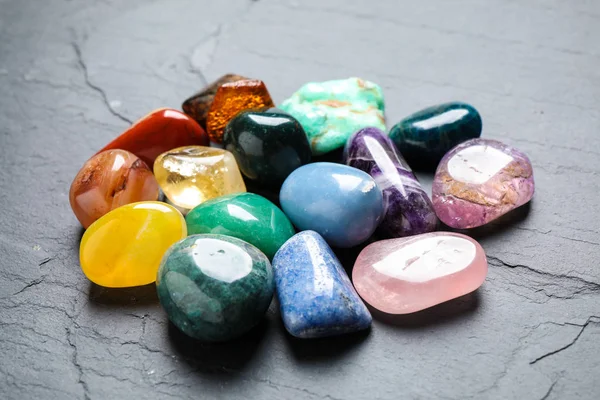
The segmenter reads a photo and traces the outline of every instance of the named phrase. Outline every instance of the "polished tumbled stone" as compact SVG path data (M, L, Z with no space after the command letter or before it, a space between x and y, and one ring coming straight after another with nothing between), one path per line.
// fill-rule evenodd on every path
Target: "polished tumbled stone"
M305 133L299 122L293 116L276 109L268 109L270 110L242 112L232 119L225 128L223 146L234 155L241 171L249 180L265 186L279 186L292 171L309 162L311 158L311 150Z
M212 104L218 88L224 84L234 82L241 80L246 80L249 78L234 74L226 74L221 77L187 99L183 102L182 107L186 115L188 115L194 119L201 126L206 130L206 122L209 110Z
M384 103L382 90L377 84L358 78L349 78L347 79L307 83L281 104L280 108L294 116L302 125L308 137L314 155L320 155L342 147L350 136L359 129L371 126L385 130Z
M477 110L469 104L458 102L452 102L429 107L417 112L405 118L393 127L390 132L390 137L395 143L403 156L411 166L425 169L434 170L441 159L451 148L467 140L480 137L482 128L482 120Z
M201 146L187 146L173 149L158 156L154 164L154 174L168 201L185 213L203 202L213 198L232 193L246 192L246 187L234 157L231 153L223 149Z
M432 203L409 167L397 150L394 144L384 132L376 128L364 128L353 135L347 143L344 154L344 160L346 164L364 171L371 175L383 193L385 214L378 230L385 237L401 237L430 232L436 229L438 222Z
M85 229L95 221L110 211L126 204L142 201L157 201L159 194L159 186L151 171L145 163L132 153L124 150L115 149L102 152L94 156L85 163L72 182L69 193L69 199L73 212Z
M221 235L192 235L173 245L165 255L158 270L157 283L157 291L160 302L172 322L182 331L191 337L210 342L230 340L243 334L259 323L270 304L274 293L274 281L272 268L266 256L255 247L239 239Z
M488 268L487 261L483 248L475 241L469 237L461 234L448 232L436 232L404 238L385 240L373 243L364 248L356 260L352 274L353 283L361 297L374 308L389 314L404 314L416 312L464 295L476 290L484 281Z
M295 234L295 230L287 217L280 209L267 199L254 193L236 193L215 198L197 206L187 214L186 219L189 234L213 233L236 237L252 244L265 253L270 260L283 243Z
M280 199L281 207L292 222L300 230L313 230L321 234L330 245L343 248L355 246L367 240L373 233L382 219L384 210L382 192L371 177L363 171L345 165L321 162L306 165L295 170L286 180L282 186L280 193Z
M451 227L461 229L477 227L490 222L516 208L530 201L534 193L533 169L530 161L526 155L517 149L494 140L484 139L473 139L459 145L446 154L440 163L435 175L432 187L434 209L442 222Z
M154 282L162 257L172 244L187 236L187 229L184 218L178 210L165 203L153 201L145 201L122 206L106 214L89 226L82 237L80 245L80 261L82 270L89 280L101 286L114 288L140 286Z
M338 259L320 235L312 231L304 231L297 234L287 241L277 253L273 261L277 291L282 316L285 327L291 335L301 338L316 338L354 332L369 328L371 321L371 315L358 296Z

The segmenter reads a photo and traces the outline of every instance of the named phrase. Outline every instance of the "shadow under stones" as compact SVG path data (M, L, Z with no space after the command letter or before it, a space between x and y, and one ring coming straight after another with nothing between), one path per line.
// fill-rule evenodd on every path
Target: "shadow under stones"
M170 321L168 327L168 338L175 355L195 369L198 374L223 375L235 377L237 373L242 372L248 363L254 356L264 339L269 328L269 322L268 318L263 318L259 324L240 337L226 342L219 342L211 343L198 340L188 336L181 331Z
M158 298L155 284L153 283L147 285L127 288L108 288L100 286L90 282L89 293L89 299L91 303L114 306L118 305L125 306L137 306L151 304L158 304Z
M398 315L388 314L373 308L365 302L374 319L385 324L412 329L419 329L424 327L443 324L455 321L468 316L476 312L481 303L481 297L478 291L473 292L465 295L415 313Z

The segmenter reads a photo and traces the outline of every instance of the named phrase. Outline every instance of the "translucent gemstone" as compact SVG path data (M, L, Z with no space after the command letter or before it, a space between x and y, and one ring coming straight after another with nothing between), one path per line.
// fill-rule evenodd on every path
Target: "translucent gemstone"
M274 107L274 104L268 91L264 83L259 80L243 80L222 84L217 91L207 116L207 131L210 138L213 142L222 143L225 128L228 122L241 111L255 109Z
M139 120L102 149L100 152L111 149L124 149L136 155L151 168L158 155L173 148L190 145L208 145L208 138L203 128L191 118L177 110L165 108L155 110Z
M185 212L210 199L231 193L246 192L246 187L234 157L230 152L222 149L199 146L189 146L174 149L160 155L154 163L154 174L165 195L171 203Z
M230 340L245 333L260 321L271 303L274 291L273 269L266 256L255 247L237 238L220 235L192 235L172 246L164 257L158 272L157 283L157 291L159 299L169 318L180 330L191 337L210 342Z
M462 234L446 232L435 232L404 238L385 240L373 243L364 248L357 258L352 273L353 283L361 297L374 308L389 314L406 314L422 310L469 293L480 287L486 277L488 266L484 250L476 241Z
M295 235L284 244L274 257L273 262L278 297L284 325L291 335L302 338L312 338L338 335L368 329L371 324L371 315L356 293L344 269L331 249L319 234L313 231L304 231Z
M419 182L390 139L384 132L376 128L364 128L357 132L348 140L344 154L344 159L347 165L363 170L373 177L383 194L385 214L378 230L384 237L402 237L434 231L437 227L438 221L432 203Z
M84 228L86 228L99 218L114 209L126 204L142 201L154 201L158 199L159 191L158 185L151 171L145 163L132 153L124 150L109 150L96 155L87 161L75 177L70 187L69 198L73 212Z
M519 150L495 140L483 139L473 139L458 145L444 156L437 169L432 187L434 208L440 220L449 226L461 229L471 228L483 225L530 201L534 192L534 183L532 166L527 156Z
M374 127L385 130L384 103L382 90L377 84L358 78L349 78L347 79L307 83L281 104L280 108L295 117L303 127L311 145L313 155L320 155L334 150L343 147L349 137L359 129L367 127Z
M214 99L216 93L219 87L224 84L241 80L248 80L248 78L239 75L231 74L226 74L200 91L189 98L182 104L182 108L186 114L192 117L196 121L206 130L206 119L211 105Z
M149 201L130 204L118 208L106 214L90 226L83 235L80 245L80 261L83 272L92 282L105 287L129 287L149 284L155 281L160 262L164 254L172 244L187 236L186 222L180 212L170 205L160 202Z

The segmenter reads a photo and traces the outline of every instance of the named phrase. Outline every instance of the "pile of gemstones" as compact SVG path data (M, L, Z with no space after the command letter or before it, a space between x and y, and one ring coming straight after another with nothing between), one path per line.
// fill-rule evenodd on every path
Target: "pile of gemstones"
M261 320L276 293L285 327L292 336L303 338L323 337L369 329L372 319L369 309L392 315L413 313L475 291L484 281L488 266L483 247L469 236L447 230L481 227L531 200L534 190L532 165L524 153L496 140L481 139L482 121L478 111L468 104L455 102L430 107L404 118L386 134L383 93L379 85L357 78L306 84L276 108L263 81L227 74L183 103L183 112L172 109L155 110L129 128L85 163L70 187L70 201L74 214L86 230L79 245L82 272L95 284L112 288L132 287L156 283L158 297L170 320L187 335L205 341L226 341L243 335ZM431 201L410 168L435 170ZM362 247L349 276L335 254L357 246ZM314 162L324 157L337 162Z

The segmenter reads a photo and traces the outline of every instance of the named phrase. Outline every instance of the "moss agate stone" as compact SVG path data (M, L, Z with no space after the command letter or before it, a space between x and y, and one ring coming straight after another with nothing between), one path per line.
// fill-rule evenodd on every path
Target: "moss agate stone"
M264 197L251 193L237 193L219 197L208 201L196 207L187 214L186 219L189 234L205 234L209 233L225 235L239 238L250 243L255 246L271 259L282 244L295 234L294 228L284 213L276 206Z
M281 104L280 108L295 117L303 127L309 140L313 155L321 155L342 147L351 134L364 127L376 127L385 131L384 102L382 90L377 84L358 78L349 78L347 79L308 83L303 86L288 99Z
M372 319L368 310L359 298L342 266L331 249L320 235L313 231L304 231L297 234L285 243L275 256L273 264L281 313L285 327L291 335L301 338L316 338L337 335L359 331L370 327Z
M270 305L274 291L274 280L272 268L266 256L255 247L239 239L221 235L192 235L174 244L163 257L156 281L159 300L172 322L184 333L197 339L210 342L225 341L238 337L257 325Z
M377 231L383 236L392 238L407 236L430 232L436 229L438 221L432 203L419 182L394 145L384 132L376 128L364 128L354 134L348 141L344 153L344 160L347 165L357 168L371 175L383 193L384 210L384 217Z
M225 128L223 146L234 155L241 171L248 179L262 186L273 186L278 187L293 170L309 162L311 158L311 149L304 131L299 122L293 116L273 108L267 110L242 112L232 119Z
M441 159L450 149L463 142L481 136L482 120L477 110L469 104L458 102L451 102L430 107L417 112L405 118L392 128L389 135L405 158L412 167L434 170Z

